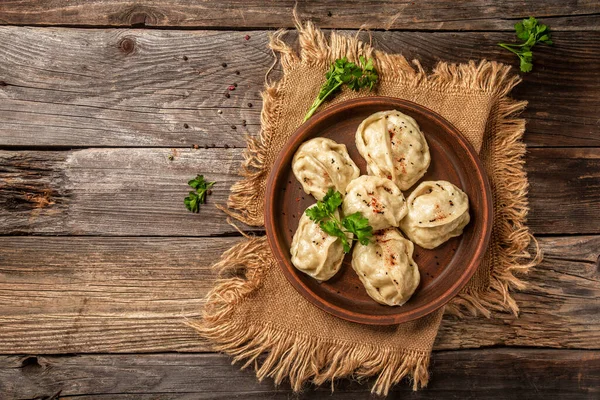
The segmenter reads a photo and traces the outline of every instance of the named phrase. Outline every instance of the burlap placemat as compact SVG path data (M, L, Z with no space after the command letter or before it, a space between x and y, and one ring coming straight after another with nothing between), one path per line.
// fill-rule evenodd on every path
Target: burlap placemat
M528 184L523 168L525 147L521 140L525 122L515 116L525 108L526 102L512 100L506 96L521 79L509 73L510 67L493 62L482 61L456 65L440 62L429 75L418 62L409 63L403 56L375 50L368 44L332 32L328 40L321 31L308 23L299 27L300 54L281 40L285 32L280 31L271 37L270 47L279 54L283 71L282 79L268 86L263 94L262 129L259 138L249 138L242 173L244 178L233 186L227 213L250 225L263 226L265 185L272 165L284 143L300 124L324 81L324 74L334 60L345 56L356 62L360 54L374 59L381 80L375 92L359 92L345 91L320 109L357 96L380 95L407 99L436 111L455 125L478 151L491 181L495 211L491 242L483 263L465 288L444 310L460 316L465 311L490 317L490 310L518 312L518 307L509 292L509 288L521 288L525 285L514 276L514 272L525 272L539 261L539 250L530 255L527 250L533 238L524 224L528 210L526 195ZM416 321L394 326L376 327L350 323L329 315L310 304L288 283L272 255L266 239L262 237L246 239L226 252L216 266L224 275L208 296L203 320L191 324L219 350L231 355L234 361L245 361L244 367L254 364L259 380L271 376L277 384L287 377L295 391L309 380L317 385L343 377L363 378L376 376L373 392L386 395L390 387L406 376L412 378L414 390L427 384L430 355L444 309Z

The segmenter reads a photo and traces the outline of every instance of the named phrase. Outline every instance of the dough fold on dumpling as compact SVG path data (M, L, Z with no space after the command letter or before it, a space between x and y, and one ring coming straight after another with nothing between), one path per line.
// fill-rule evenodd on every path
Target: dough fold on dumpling
M413 253L414 247L413 243L403 237L397 229L390 228L375 235L373 240L367 245L356 244L353 253L352 266L363 284L369 296L379 303L392 306L400 306L407 302L418 286L420 281L420 275L417 264L413 261Z
M407 211L406 201L402 193L395 183L388 179L375 176L371 176L363 175L351 181L346 189L347 193L342 205L343 214L347 216L356 212L361 212L364 217L367 218L374 231L398 226L402 218L406 215Z
M351 180L357 178L361 172L349 155L345 145L337 143L331 139L319 137L309 140L301 145L295 154L292 163L292 169L295 176L301 184L305 193L313 195L318 200L322 200L330 187L338 191L344 196L346 192L346 187Z
M464 227L470 222L468 196L459 188L449 182L440 180L441 181L426 181L421 183L411 194L407 200L408 206L408 215L401 221L400 226L404 233L416 244L427 249L432 249L442 244L452 237L461 235Z
M395 110L374 113L363 121L359 126L356 133L356 145L359 152L366 161L368 174L391 179L402 190L407 190L417 182L426 172L430 164L430 155L428 145L416 121L411 117Z
M292 264L299 270L320 281L328 280L338 272L341 266L344 257L343 246L339 238L333 237L326 233L304 213L299 221L298 227L293 237L290 251ZM347 233L348 238L350 242L353 237L352 233ZM339 213L336 209L334 214L339 219ZM316 205L306 208L308 209Z

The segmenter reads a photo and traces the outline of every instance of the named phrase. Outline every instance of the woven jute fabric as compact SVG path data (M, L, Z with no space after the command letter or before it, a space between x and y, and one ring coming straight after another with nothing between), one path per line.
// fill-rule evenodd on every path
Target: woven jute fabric
M491 182L494 202L494 217L491 241L483 262L464 290L445 307L445 312L461 316L466 312L490 317L492 310L517 313L519 308L508 291L512 288L524 288L524 283L515 276L515 272L525 272L540 260L539 251L525 223L528 208L526 196L528 184L523 168L525 147L521 140L525 126L524 120L517 117L527 103L508 98L508 93L520 80L506 65L486 61L452 64L441 62L428 75L417 61L410 63L401 55L383 53L356 39L333 32L328 37L310 23L298 26L300 50L296 51L283 40L286 31L279 31L271 37L270 46L279 56L283 71L281 80L268 85L263 94L260 137L249 138L242 172L243 179L234 185L225 211L246 224L263 226L266 181L277 155L292 133L297 129L324 81L324 74L334 60L343 57L356 62L360 55L373 58L379 74L379 84L374 92L343 91L320 109L359 96L382 95L410 100L433 110L452 122L478 151ZM408 376L414 389L427 385L430 354L444 311L440 310L413 322L384 327L368 326L347 322L330 315L311 305L287 282L264 237L248 237L226 252L215 266L222 276L208 296L203 320L190 323L205 337L212 341L217 349L231 355L234 361L242 361L244 367L254 365L259 380L270 376L277 384L287 378L294 390L300 390L305 382L320 384L343 377L358 379L374 377L373 392L386 395L391 386Z

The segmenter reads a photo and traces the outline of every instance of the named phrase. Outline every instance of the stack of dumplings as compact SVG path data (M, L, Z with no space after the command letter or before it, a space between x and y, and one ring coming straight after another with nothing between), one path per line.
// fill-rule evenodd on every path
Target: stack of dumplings
M413 259L414 244L426 249L436 248L451 238L460 235L470 219L468 195L448 181L423 181L405 198L403 193L415 185L426 173L431 161L428 143L414 118L395 110L377 112L365 119L359 126L356 133L356 146L359 153L366 161L368 175L360 176L360 170L349 156L346 146L325 138L314 138L302 144L293 157L292 170L305 192L321 201L329 189L340 192L343 198L341 214L345 216L359 212L367 219L374 232L373 237L367 245L357 243L354 248L351 265L363 284L368 295L378 303L391 306L401 306L409 300L419 285L420 275L417 263ZM304 213L293 238L290 251L292 264L299 270L320 281L328 280L338 272L342 265L344 253L340 239L327 234ZM353 240L350 232L347 239ZM409 238L404 237L399 229Z

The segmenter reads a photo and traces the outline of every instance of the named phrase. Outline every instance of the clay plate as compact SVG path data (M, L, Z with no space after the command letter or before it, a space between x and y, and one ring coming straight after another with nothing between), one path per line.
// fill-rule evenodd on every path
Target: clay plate
M265 217L266 234L274 255L288 280L300 294L317 307L340 318L359 323L378 325L389 325L413 320L431 313L444 305L461 290L480 264L490 237L492 222L492 201L489 183L482 165L474 149L453 125L436 113L415 103L395 98L381 97L367 97L344 102L320 112L298 128L282 149L267 182ZM454 238L433 250L427 250L415 245L414 259L418 264L421 276L421 282L414 295L405 305L398 307L380 305L369 297L351 266L351 252L346 255L341 269L331 280L321 283L297 270L291 263L289 249L300 218L305 209L316 201L313 197L304 193L291 168L291 161L298 147L305 141L315 137L326 137L346 145L351 157L364 175L366 163L356 150L355 141L355 132L361 121L374 112L393 109L398 110L414 118L422 129L430 148L431 165L426 175L404 194L406 198L422 180L446 180L461 188L469 195L471 220L460 237Z

